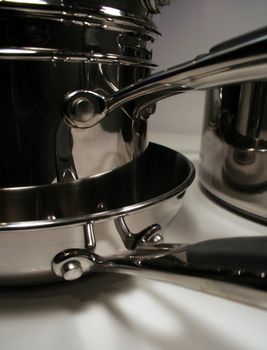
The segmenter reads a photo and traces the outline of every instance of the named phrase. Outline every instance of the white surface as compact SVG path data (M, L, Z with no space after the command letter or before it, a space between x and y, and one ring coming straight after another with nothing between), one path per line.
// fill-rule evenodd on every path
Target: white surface
M176 0L169 6L163 9L161 14L157 19L159 30L162 34L162 37L157 39L153 45L153 59L159 65L159 69L161 69L193 59L196 56L208 52L211 47L218 43L252 30L266 26L267 0ZM201 129L203 114L204 92L192 92L170 98L162 101L158 103L156 115L150 119L150 129L155 132L160 132L184 134L199 134Z
M159 350L166 349L197 350L263 350L267 348L267 312L262 310L218 298L165 283L116 275L95 275L78 282L30 288L0 289L0 350L27 350L31 349L48 350L84 350L95 349L122 350L126 349ZM184 205L166 232L166 241L189 242L221 236L266 234L266 227L239 217L222 208L203 195L196 181L187 194ZM192 160L197 161L196 147L199 141L197 137L182 137L171 135L151 134L151 139L188 153Z

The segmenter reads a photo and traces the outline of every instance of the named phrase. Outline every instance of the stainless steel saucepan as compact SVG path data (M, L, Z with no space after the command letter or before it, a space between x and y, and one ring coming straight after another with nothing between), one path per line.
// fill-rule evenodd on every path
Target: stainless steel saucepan
M149 75L154 66L150 47L159 34L151 14L158 11L158 6L150 6L150 1L98 0L64 1L52 0L40 1L36 0L30 1L25 0L12 1L6 0L0 2L0 71L1 75L0 98L1 115L0 148L0 188L45 185L53 183L68 182L109 171L129 162L140 155L146 148L146 123L136 125L132 118L133 105L127 105L113 113L108 120L86 129L72 129L63 121L64 95L68 95L68 101L75 97L71 92L82 89L88 89L107 95ZM69 112L82 117L86 102L81 95L72 102ZM153 111L147 110L147 116Z

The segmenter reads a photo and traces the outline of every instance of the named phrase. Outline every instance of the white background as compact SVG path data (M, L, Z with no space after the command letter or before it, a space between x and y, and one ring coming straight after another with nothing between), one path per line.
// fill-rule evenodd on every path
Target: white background
M153 44L153 60L159 65L159 69L178 64L188 60L192 59L199 54L208 52L211 47L220 42L226 40L244 33L267 25L267 0L177 0L172 2L170 6L163 8L161 13L156 20L160 31L163 35ZM149 130L152 132L163 132L179 134L200 134L201 130L203 111L203 104L204 92L192 92L182 95L173 97L158 103L156 114L150 119Z

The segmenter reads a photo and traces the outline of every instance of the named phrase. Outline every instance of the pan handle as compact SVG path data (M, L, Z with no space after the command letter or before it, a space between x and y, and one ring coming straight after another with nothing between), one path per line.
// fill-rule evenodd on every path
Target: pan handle
M150 76L116 92L106 97L92 91L84 90L80 90L72 92L66 95L64 108L66 121L73 127L90 127L96 124L111 112L129 102L135 101L135 108L133 114L133 118L139 117L143 109L155 102L170 96L192 90L199 90L248 81L263 80L267 78L267 27L261 29L216 46L207 54L201 55L190 61L173 67Z
M243 237L208 240L191 245L183 244L168 244L146 245L139 247L133 252L123 256L101 257L94 253L84 249L69 249L58 254L52 262L52 269L55 274L66 279L75 279L88 272L115 272L129 275L142 276L158 280L177 283L179 285L240 302L267 309L267 236L259 237Z

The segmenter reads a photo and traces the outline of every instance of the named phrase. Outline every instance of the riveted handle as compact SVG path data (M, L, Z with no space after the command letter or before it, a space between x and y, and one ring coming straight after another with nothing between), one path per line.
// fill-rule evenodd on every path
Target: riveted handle
M84 93L94 106L91 110L89 119L98 121L114 110L131 101L135 101L134 117L138 115L142 109L157 101L173 95L185 92L189 90L200 90L241 82L267 79L267 27L231 41L226 45L218 45L216 49L207 54L201 55L190 61L160 72L137 82L106 97L94 93L90 91L84 91ZM74 117L79 120L79 115Z
M52 269L55 274L68 280L80 277L81 268L83 273L98 272L115 272L128 275L141 276L176 283L182 286L267 309L267 237L239 237L204 241L192 245L182 244L169 244L143 245L128 254L108 257L102 257L85 249L69 249L58 254L52 261Z

